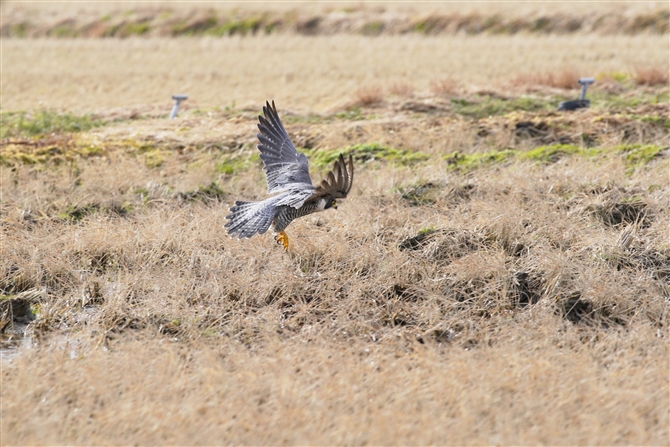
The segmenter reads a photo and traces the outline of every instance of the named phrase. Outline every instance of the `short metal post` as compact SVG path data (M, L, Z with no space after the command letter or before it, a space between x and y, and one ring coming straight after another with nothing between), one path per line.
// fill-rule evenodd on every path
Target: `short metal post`
M177 95L173 95L172 98L175 102L172 109L170 114L169 119L173 119L176 118L181 101L184 100L188 99L188 95L179 94Z
M581 91L581 95L579 100L574 100L564 101L559 103L558 110L561 111L571 111L576 110L582 108L586 108L590 107L590 101L586 100L586 96L587 90L589 85L595 82L595 78L579 78L578 83L582 87Z
M595 82L595 78L581 78L577 81L581 86L582 87L580 100L585 100L587 90L589 85Z

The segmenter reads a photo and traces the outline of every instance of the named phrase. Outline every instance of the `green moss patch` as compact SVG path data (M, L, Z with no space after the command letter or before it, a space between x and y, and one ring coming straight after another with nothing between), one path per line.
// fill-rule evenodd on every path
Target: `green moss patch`
M259 154L255 152L251 154L235 155L226 155L216 163L215 172L218 173L228 175L233 175L239 172L245 171L254 165L259 164L260 160Z
M361 108L359 107L352 107L346 110L338 112L333 115L335 118L340 119L351 121L355 121L359 120L364 119Z
M454 112L459 115L476 119L480 119L492 116L504 115L513 111L529 111L552 110L556 109L559 100L553 99L543 99L524 96L510 99L486 96L476 100L457 98L451 100L451 105Z
M68 113L63 114L52 111L44 110L35 113L21 112L4 112L0 114L1 125L0 128L0 139L12 137L35 136L56 133L78 132L90 130L95 127L104 126L106 122L96 119L90 115L76 115Z
M142 157L146 166L150 168L157 168L163 165L167 154L167 151L160 149L153 149L143 152Z
M357 163L366 163L376 161L383 161L400 165L410 165L429 159L428 155L420 152L400 149L392 148L376 143L366 143L328 151L320 150L315 150L305 151L314 166L322 169L331 167L340 154L347 156L351 154Z
M217 36L232 35L240 35L255 34L260 29L263 24L263 20L259 17L252 17L236 20L228 20L220 25L211 27L204 33ZM264 29L266 33L270 32L272 28L265 26Z
M448 169L465 172L493 165L503 165L511 161L520 160L534 161L545 164L555 163L561 158L569 156L598 157L606 156L611 154L624 156L629 171L651 162L663 150L660 146L635 144L629 145L620 145L612 147L599 147L591 148L568 144L557 144L540 146L525 152L511 149L497 150L481 153L464 154L456 152L444 156Z
M663 150L660 146L652 145L633 144L631 145L622 145L616 146L612 149L623 154L628 164L633 167L649 163L652 160L657 157L659 153Z
M57 165L65 162L69 162L81 157L85 158L102 155L103 151L101 147L94 144L86 143L79 143L70 138L62 137L35 139L18 142L13 142L3 145L0 149L0 165L10 166L17 164L39 164L52 163Z
M524 159L537 161L545 163L554 163L564 156L578 154L594 155L598 153L598 149L591 149L569 144L557 144L551 145L541 146L526 152L520 154L520 158Z
M505 150L495 151L497 150L483 153L463 154L457 151L447 155L444 158L450 170L468 171L495 164L500 164L511 160L517 156L520 151L506 149Z
M215 181L206 186L201 186L192 191L183 192L176 195L183 200L188 202L216 200L217 201L222 201L228 194L224 191L221 188Z
M78 205L69 205L64 210L57 214L57 217L62 220L74 223L82 220L87 216L103 212L109 213L112 215L121 216L125 216L128 212L132 210L132 205L128 203L119 204L114 204L106 206L96 203L90 203L92 204Z
M659 146L655 145L650 145L635 144L631 145L623 145L615 146L612 150L622 153L625 158L627 166L627 174L631 174L638 168L647 164L657 157L663 149Z
M99 210L99 205L95 204L90 204L88 205L81 205L83 206L76 205L68 206L65 210L58 214L58 216L60 219L72 222L76 222L82 220L85 216L93 214Z
M120 37L141 36L148 33L151 29L150 23L145 22L129 22L120 27L115 33Z
M424 183L416 183L411 185L400 187L397 190L403 200L407 201L412 206L430 205L436 202L436 198L440 191L445 186L432 182L426 182Z

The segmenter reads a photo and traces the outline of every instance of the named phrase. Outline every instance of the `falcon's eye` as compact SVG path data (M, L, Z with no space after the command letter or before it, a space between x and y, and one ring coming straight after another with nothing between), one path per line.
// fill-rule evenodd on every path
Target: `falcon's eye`
M331 203L331 207L335 208L336 210L337 208L337 203L335 199L332 199Z

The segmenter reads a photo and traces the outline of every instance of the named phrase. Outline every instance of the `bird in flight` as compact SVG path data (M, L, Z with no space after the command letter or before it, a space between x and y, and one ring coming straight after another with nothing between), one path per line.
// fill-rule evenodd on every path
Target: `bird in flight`
M268 186L268 194L279 193L261 201L255 202L236 201L234 206L230 208L231 214L225 217L230 221L224 224L230 237L249 238L256 234L264 234L272 224L276 240L288 251L289 239L285 230L292 221L300 217L331 208L337 209L337 199L346 198L352 186L354 170L352 157L350 154L346 163L342 153L334 163L334 167L317 187L313 186L310 176L307 157L297 151L279 118L273 101L271 105L268 101L263 108L263 116L259 116L258 148L263 162Z

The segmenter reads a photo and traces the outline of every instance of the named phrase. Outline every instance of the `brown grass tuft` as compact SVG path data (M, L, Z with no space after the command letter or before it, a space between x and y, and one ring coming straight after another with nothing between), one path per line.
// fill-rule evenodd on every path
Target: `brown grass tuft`
M459 85L457 81L452 78L447 77L431 81L430 85L430 89L432 93L438 96L451 96L456 95L459 89Z
M366 107L372 107L381 104L384 98L383 91L381 87L377 86L367 86L357 89L354 93L354 99L355 105Z
M577 82L580 77L585 75L574 68L566 68L561 70L536 73L530 73L518 75L512 78L511 84L518 87L525 87L531 90L537 86L544 86L569 90L577 88L578 86Z
M412 97L414 93L414 88L411 84L402 82L395 82L390 85L388 89L391 94L401 97L405 98Z
M633 78L636 84L649 86L668 85L669 81L669 76L668 67L643 67L639 66L635 68Z

